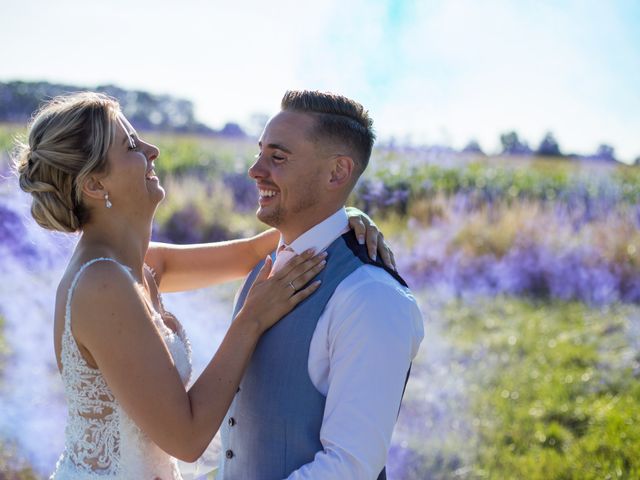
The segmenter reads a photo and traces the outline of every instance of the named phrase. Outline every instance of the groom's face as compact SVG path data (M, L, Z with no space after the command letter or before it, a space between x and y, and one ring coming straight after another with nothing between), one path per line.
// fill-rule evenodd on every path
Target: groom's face
M256 181L259 192L259 205L257 216L261 221L291 236L298 236L313 225L323 196L323 182L330 176L329 172L330 168L316 143L311 139L309 134L314 125L314 118L310 115L296 112L282 111L269 120L259 141L259 152L254 163L249 170L249 175Z

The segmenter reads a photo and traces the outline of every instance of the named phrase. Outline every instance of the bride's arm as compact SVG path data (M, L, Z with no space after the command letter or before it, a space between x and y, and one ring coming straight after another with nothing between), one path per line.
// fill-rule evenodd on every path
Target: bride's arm
M78 284L71 306L72 329L76 341L88 350L117 400L129 416L149 437L152 441L169 454L185 461L195 461L205 449L218 429L229 407L259 336L292 308L318 288L318 282L312 282L310 286L293 294L288 282L305 286L323 267L322 256L310 257L309 252L293 259L271 278L266 279L272 262L267 260L248 296L245 304L236 317L214 357L192 387L186 391L165 344L158 331L137 285L122 269L110 262L101 262L88 268Z
M152 242L149 246L144 262L154 269L159 287L162 292L182 291L200 288L244 277L254 268L256 264L276 248L280 236L275 229L270 229L251 238L212 243L189 245L176 245Z
M201 288L244 277L254 268L256 264L277 247L279 233L274 229L270 229L251 238L204 244L186 245L176 245L151 242L144 261L155 270L155 278L161 292L174 292ZM361 242L366 242L370 256L375 259L378 254L386 265L395 269L395 263L392 252L384 241L382 233L368 216L356 208L348 207L349 225Z

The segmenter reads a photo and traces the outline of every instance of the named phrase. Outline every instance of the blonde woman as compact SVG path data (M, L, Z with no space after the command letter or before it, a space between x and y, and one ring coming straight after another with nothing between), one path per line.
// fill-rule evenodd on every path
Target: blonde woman
M55 98L40 109L31 124L27 142L19 147L15 161L21 188L32 195L32 215L43 228L81 234L57 291L54 324L55 353L65 388L69 411L64 450L52 479L181 479L175 458L194 462L203 452L218 429L235 394L248 361L261 334L319 287L314 278L325 266L324 254L315 255L310 250L290 260L282 269L270 276L272 263L268 254L277 246L278 234L273 230L249 239L201 245L179 246L150 243L153 216L165 193L153 169L160 153L156 147L143 141L121 112L117 101L97 93L84 93ZM266 262L245 303L207 367L187 391L191 370L189 343L179 321L163 308L160 292L195 289L242 277L266 256ZM379 242L381 255L389 261L389 253L366 218L353 214L351 223L361 237L366 233L370 249L375 251Z

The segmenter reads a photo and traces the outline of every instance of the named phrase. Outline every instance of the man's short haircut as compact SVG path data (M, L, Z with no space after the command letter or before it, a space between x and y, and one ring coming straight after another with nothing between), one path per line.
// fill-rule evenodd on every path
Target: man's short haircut
M326 92L303 90L294 90L285 92L281 102L281 110L313 114L316 118L315 126L310 134L314 141L327 141L336 143L348 149L348 152L339 152L351 155L356 163L359 176L367 167L375 139L375 134L373 130L373 122L368 113L360 103L340 95Z

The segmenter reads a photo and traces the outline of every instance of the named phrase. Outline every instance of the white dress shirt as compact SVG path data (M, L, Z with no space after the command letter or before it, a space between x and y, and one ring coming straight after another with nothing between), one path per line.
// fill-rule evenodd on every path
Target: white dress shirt
M308 362L308 370L312 384L327 398L320 435L323 450L317 453L312 461L289 475L288 480L321 479L376 479L385 464L408 369L424 336L423 318L413 295L382 268L366 264L347 276L337 287L319 319L311 341ZM346 210L340 210L299 237L289 245L298 255L312 246L318 252L324 250L337 238L349 230Z

